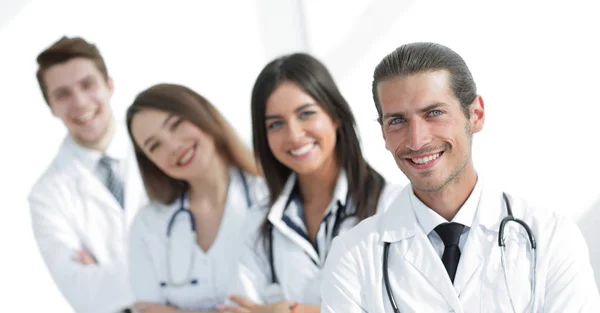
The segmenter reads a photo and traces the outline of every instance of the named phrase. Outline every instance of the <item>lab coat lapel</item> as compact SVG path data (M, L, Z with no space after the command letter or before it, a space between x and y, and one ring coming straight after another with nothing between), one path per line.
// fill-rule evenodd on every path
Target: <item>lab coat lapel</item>
M409 184L390 205L389 209L383 213L382 224L382 241L392 243L410 245L404 257L406 261L428 280L432 289L438 291L448 304L456 312L463 312L460 302L443 264L440 258L435 251L431 243L419 224L416 218L409 196L411 186ZM407 271L404 275L411 275Z
M296 182L296 174L291 174L286 183L279 197L270 210L268 217L268 219L276 229L286 237L304 250L308 256L310 256L316 265L320 263L320 259L317 253L310 243L295 231L290 228L282 219L286 205L286 204Z
M476 295L479 291L479 287L481 282L478 278L483 267L484 261L489 259L492 248L497 239L499 225L502 218L503 203L502 202L502 194L489 185L483 187L475 218L469 233L467 241L461 255L455 279L454 286L458 295L469 294Z
M468 238L463 251L462 250L454 283L454 288L459 297L464 292L469 291L466 287L474 287L479 285L479 280L476 278L481 270L483 263L483 256L484 252L482 249L482 245L481 241L484 241L484 245L487 240L484 232L476 226L469 231Z
M405 256L405 259L424 276L430 282L431 286L441 294L449 305L453 308L455 312L462 312L462 308L456 292L450 280L446 270L440 258L435 251L428 238L417 223L417 227L416 234L410 247Z

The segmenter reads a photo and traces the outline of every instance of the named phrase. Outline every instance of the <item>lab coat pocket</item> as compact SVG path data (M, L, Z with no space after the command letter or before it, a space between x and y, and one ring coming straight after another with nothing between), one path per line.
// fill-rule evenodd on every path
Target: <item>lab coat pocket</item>
M506 248L504 254L504 263L503 265L501 249L498 245L494 245L485 269L482 273L481 284L480 312L529 312L531 303L532 292L531 291L533 274L532 263L533 262L528 239L519 232L513 231L510 236L506 236Z
M181 310L193 310L208 311L215 310L216 306L223 303L223 299L217 299L215 291L211 287L196 281L195 283L189 283L182 286L176 286L170 285L162 287L164 291L168 303L175 306Z

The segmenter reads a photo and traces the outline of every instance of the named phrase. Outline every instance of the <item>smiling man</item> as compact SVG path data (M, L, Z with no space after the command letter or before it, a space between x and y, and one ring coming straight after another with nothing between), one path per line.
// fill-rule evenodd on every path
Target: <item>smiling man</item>
M477 93L475 82L465 62L457 53L446 47L435 43L412 43L400 47L385 57L375 69L372 91L386 147L390 151L398 166L411 182L392 203L387 211L364 221L346 233L336 238L326 263L322 287L322 313L443 312L596 312L600 306L600 298L589 259L587 245L574 221L549 210L534 208L521 199L506 194L490 180L485 181L472 163L472 136L483 129L485 119L484 100Z
M128 281L126 246L129 225L137 210L147 199L125 127L116 123L110 105L110 100L114 90L113 80L109 77L105 63L97 48L83 39L63 37L40 54L37 59L39 67L37 77L43 95L53 115L61 120L69 131L53 161L31 189L29 197L33 231L42 256L57 286L76 312L108 313L127 312L133 298Z

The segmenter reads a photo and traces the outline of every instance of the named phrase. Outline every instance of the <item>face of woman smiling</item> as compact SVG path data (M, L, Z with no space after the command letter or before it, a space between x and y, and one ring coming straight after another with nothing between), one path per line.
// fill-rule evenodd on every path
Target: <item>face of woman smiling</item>
M213 138L205 133L196 125L174 114L156 109L143 109L133 117L131 126L132 136L137 144L154 164L166 174L173 178L186 181L192 180L202 173L206 172L213 159L218 156Z
M292 82L282 82L269 97L266 104L265 117L267 132L267 138L270 149L277 160L295 172L299 175L310 174L322 169L335 162L336 132L336 125L331 118L311 96Z

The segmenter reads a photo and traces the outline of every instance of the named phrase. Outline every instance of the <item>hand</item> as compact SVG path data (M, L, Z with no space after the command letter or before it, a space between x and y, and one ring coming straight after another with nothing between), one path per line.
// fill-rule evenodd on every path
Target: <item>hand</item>
M171 306L155 303L141 302L137 302L131 307L136 311L137 311L141 313L175 313L180 312L179 310Z
M93 265L97 264L97 262L93 256L89 252L84 249L82 249L78 251L78 262L84 265Z
M293 302L286 301L272 304L264 305L257 304L243 297L239 296L231 296L230 299L240 305L238 306L225 306L227 305L218 306L219 312L238 313L290 313L290 308L293 304Z

